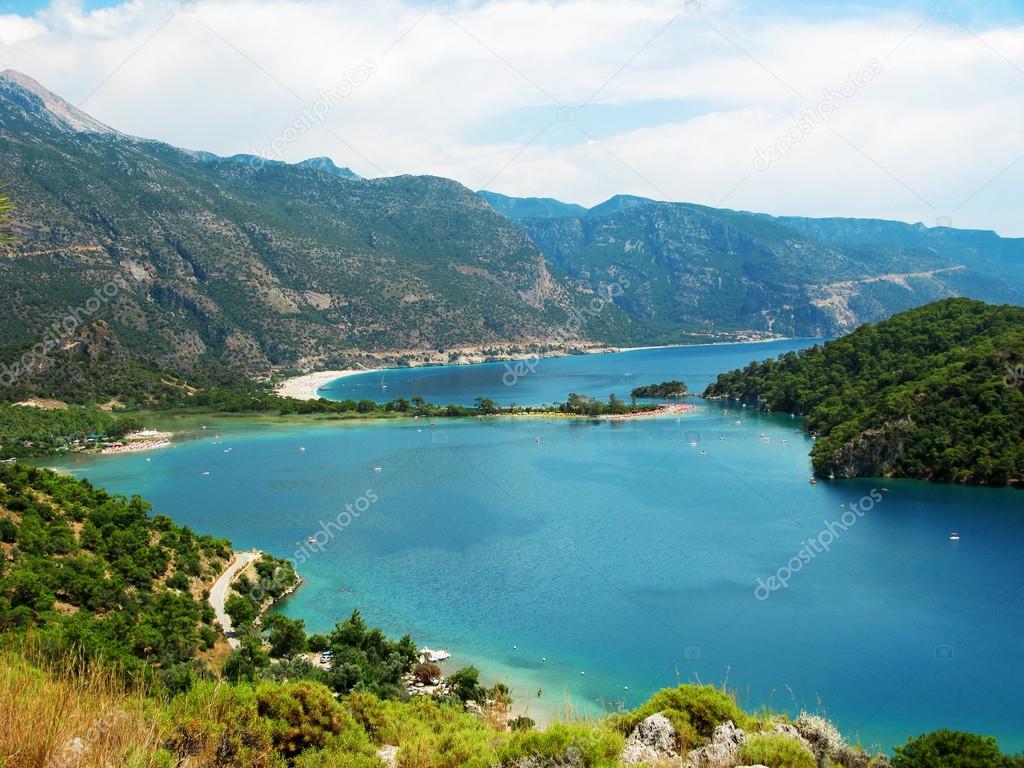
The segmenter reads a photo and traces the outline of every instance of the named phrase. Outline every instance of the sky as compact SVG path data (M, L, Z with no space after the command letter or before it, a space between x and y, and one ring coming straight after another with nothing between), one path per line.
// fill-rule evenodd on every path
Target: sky
M291 162L322 155L365 176L433 174L510 195L551 197L590 206L619 193L784 215L873 217L996 231L1024 237L1024 0L824 3L724 0L460 0L444 1L246 0L0 0L0 67L17 69L121 132L224 155L250 153Z

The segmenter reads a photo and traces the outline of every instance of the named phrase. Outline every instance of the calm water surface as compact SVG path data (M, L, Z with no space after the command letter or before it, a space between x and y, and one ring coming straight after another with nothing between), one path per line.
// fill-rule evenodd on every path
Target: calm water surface
M699 410L691 415L614 423L534 418L264 425L222 420L169 449L149 454L71 459L61 465L119 493L141 493L161 511L197 529L229 537L240 548L258 547L299 561L306 584L281 610L321 632L358 607L372 624L441 648L513 684L519 702L543 718L569 698L582 711L640 703L656 689L681 681L729 682L747 707L824 708L850 736L887 748L913 734L945 726L994 734L1005 749L1024 749L1022 634L1024 627L1024 494L1015 491L950 487L886 480L809 483L808 441L788 416L765 417L696 400ZM719 371L783 350L764 345L647 351L543 361L513 388L501 384L501 367L400 371L348 379L340 396L366 396L390 381L386 396L421 394L429 400L469 402L479 394L526 403L559 400L571 389L596 396L678 376L698 390ZM754 595L758 581L778 572L831 522L834 542L793 573L786 588ZM304 543L348 504L366 508L313 555ZM885 486L880 501L844 531L835 525L852 503Z

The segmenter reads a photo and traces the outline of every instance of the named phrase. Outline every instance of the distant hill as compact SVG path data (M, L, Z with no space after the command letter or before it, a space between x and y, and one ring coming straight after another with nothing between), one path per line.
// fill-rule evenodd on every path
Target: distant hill
M819 477L892 476L940 481L1004 485L1024 479L1024 308L990 305L965 299L947 299L899 314L873 325L867 325L840 339L720 375L703 396L758 402L766 410L803 414L807 428L819 434L811 454L815 472Z
M523 213L537 207L505 198L495 208L512 218L543 252L550 263L595 291L612 282L630 285L614 301L640 324L667 335L676 332L746 331L793 336L832 336L938 298L961 295L997 302L1020 303L1024 300L1024 239L1000 238L996 233L939 228L875 220L777 217L620 195L582 212L572 212L557 201L545 201L543 215Z
M566 203L550 198L520 198L510 197L497 193L482 190L477 193L499 213L511 219L526 218L559 218L585 215L588 210L578 204Z

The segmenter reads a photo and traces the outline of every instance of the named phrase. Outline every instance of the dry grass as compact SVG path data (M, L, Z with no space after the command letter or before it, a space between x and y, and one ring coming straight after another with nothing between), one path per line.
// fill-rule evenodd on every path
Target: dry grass
M154 768L158 765L155 755L160 743L159 720L142 695L127 688L108 671L71 665L57 676L40 670L15 653L4 651L0 653L0 764L8 768L93 768L123 766Z

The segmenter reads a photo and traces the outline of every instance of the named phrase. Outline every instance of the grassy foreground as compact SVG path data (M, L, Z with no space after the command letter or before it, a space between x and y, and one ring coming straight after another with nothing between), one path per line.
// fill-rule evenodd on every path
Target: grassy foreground
M198 768L385 768L458 768L569 766L608 768L624 764L622 757L628 734L646 717L661 712L676 730L675 750L685 759L688 750L707 744L717 726L729 720L747 731L746 740L726 763L708 762L707 766L759 765L781 768L1021 768L1024 758L1001 755L993 739L943 730L907 741L892 759L848 746L825 718L803 714L792 726L785 717L764 712L753 716L741 710L729 694L709 686L686 685L661 691L640 709L599 719L556 722L541 732L528 727L509 728L454 705L423 697L406 701L386 700L358 691L336 699L327 687L311 681L242 683L204 681L173 697L154 698L126 685L119 674L104 667L29 661L24 652L0 651L0 766L7 768L65 767L88 768L167 768L186 765ZM685 765L680 760L662 757L638 765Z

